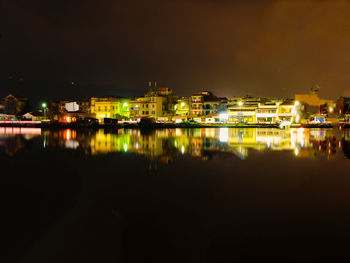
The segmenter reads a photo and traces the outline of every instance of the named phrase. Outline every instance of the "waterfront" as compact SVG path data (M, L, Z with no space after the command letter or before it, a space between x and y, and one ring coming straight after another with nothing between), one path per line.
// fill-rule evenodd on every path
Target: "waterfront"
M350 196L350 130L316 129L218 128L140 130L136 129L102 130L43 130L36 128L0 128L0 155L2 166L1 203L3 214L2 237L6 242L6 257L12 261L33 262L94 262L98 261L141 262L221 262L266 260L283 262L312 261L350 259L347 250L349 244Z

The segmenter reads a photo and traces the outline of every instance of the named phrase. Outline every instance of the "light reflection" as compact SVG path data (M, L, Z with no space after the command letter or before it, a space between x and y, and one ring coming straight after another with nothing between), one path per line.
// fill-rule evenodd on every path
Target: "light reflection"
M341 145L340 140L335 139L334 130L306 129L305 128L284 130L280 129L260 128L243 129L221 128L203 128L201 129L163 129L144 132L139 130L131 130L123 129L110 133L103 130L100 130L88 136L79 136L73 131L65 131L63 134L63 140L72 140L73 137L79 141L79 145L84 149L86 153L94 155L115 152L125 152L141 154L152 160L163 158L161 159L171 160L177 153L184 154L205 159L211 158L211 153L226 152L243 159L248 158L251 151L281 151L290 152L298 158L315 158L318 154L316 153L334 156L339 150ZM338 138L342 138L341 134L337 134Z
M43 142L46 148L63 148L77 150L89 155L96 155L116 152L133 153L142 155L153 161L167 163L178 155L186 155L207 160L220 153L228 153L243 160L249 158L252 152L266 152L281 151L292 154L297 158L307 158L312 159L320 157L334 158L341 150L346 158L350 158L350 131L346 129L341 131L337 129L289 129L251 128L247 129L241 128L203 128L181 129L163 129L147 131L132 129L121 129L113 131L100 130L83 132L69 129L54 131L47 130L43 131L30 129L29 130L8 128L0 128L0 144L4 145L8 136L20 135L26 140L32 139L27 135L34 134L42 135Z

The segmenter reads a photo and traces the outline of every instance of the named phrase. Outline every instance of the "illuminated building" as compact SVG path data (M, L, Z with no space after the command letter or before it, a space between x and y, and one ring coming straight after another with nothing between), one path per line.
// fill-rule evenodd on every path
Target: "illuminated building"
M68 101L50 101L48 107L49 119L54 122L58 122L67 112L66 108L65 107L66 103L70 102Z
M146 93L144 97L140 97L130 102L130 118L133 119L149 118L155 121L162 120L170 120L175 114L175 106L176 96L173 95L172 91L168 88L159 88L156 90L151 90Z
M284 101L276 99L260 98L255 98L247 96L239 98L231 98L228 106L227 113L227 123L240 123L249 124L262 123L275 124L279 122L289 125L293 122L297 113L295 107L293 100L284 100Z
M38 113L29 112L21 116L23 117L23 118L34 121L39 121L44 120L44 118L43 114L36 112Z
M130 101L130 116L132 119L145 118L150 118L154 120L156 120L160 117L164 116L166 114L163 110L163 106L165 102L166 101L164 97L158 96L154 95L156 96L138 98L134 101Z
M239 123L252 124L256 123L256 119L257 109L259 105L269 101L269 99L265 98L246 96L242 96L244 97L234 97L229 100L227 108L228 119L228 123Z
M187 116L189 113L189 99L184 97L180 98L182 99L177 100L177 102L175 106L175 115L183 116Z
M227 103L227 98L220 98L216 96L211 92L207 91L203 91L202 93L196 94L191 95L189 99L190 111L190 115L199 116L205 115L209 115L214 113L218 113L220 110L224 109Z
M251 104L246 105L242 102L237 102L237 104L232 105L228 106L228 112L227 110L228 118L228 122L231 123L245 123L249 124L257 122L256 121L256 113L257 105Z
M297 114L295 102L294 100L285 100L285 101L280 104L279 103L278 114L278 121L285 123L291 124L291 123L295 122L295 118Z
M256 110L256 122L259 123L276 123L278 117L278 113L279 103L275 102L267 102L263 104L261 103L259 103L258 107Z
M129 100L125 98L113 97L104 97L100 98L92 97L91 100L91 114L102 123L105 118L118 119L124 118L128 118L130 117L129 106Z

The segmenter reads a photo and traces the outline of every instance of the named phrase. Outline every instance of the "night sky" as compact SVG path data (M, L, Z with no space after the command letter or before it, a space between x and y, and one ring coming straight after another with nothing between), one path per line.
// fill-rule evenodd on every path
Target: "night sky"
M35 101L43 99L58 99L105 95L117 95L132 96L145 94L148 81L157 80L160 85L170 87L180 96L203 90L210 90L221 96L258 95L293 97L296 92L306 92L314 85L320 85L320 96L334 98L340 95L350 95L350 1L341 0L252 1L206 0L176 0L123 1L101 0L68 1L54 0L0 0L0 97L10 92L23 94Z

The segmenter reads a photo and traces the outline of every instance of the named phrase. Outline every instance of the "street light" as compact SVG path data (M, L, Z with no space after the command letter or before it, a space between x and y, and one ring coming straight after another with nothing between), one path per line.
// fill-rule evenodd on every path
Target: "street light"
M46 110L47 106L46 102L43 102L41 105L44 111L44 120L46 120Z

